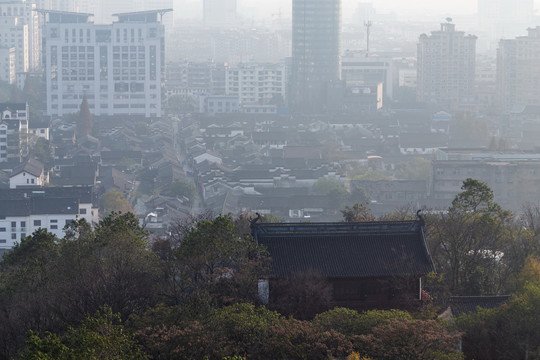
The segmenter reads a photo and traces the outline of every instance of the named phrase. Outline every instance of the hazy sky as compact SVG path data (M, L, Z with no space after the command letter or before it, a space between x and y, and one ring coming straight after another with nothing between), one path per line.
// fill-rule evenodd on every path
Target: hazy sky
M396 0L375 0L371 1L343 0L343 10L344 16L354 10L359 2L371 2L377 10L384 11L394 10L395 11L410 11L414 9L419 10L439 10L442 12L472 13L476 11L476 1L466 0L414 0L410 1ZM290 13L291 4L291 0L274 0L270 1L252 0L238 0L239 8L255 8L260 9L261 13L265 13L281 9Z
M434 14L471 14L476 12L476 0L414 0L410 1L396 0L375 0L371 1L349 0L343 0L343 13L345 18L354 11L358 3L363 2L369 2L373 3L378 12L386 12L393 11L409 15L417 13L419 17L423 16L427 13ZM279 14L281 11L282 16L289 17L291 12L291 4L292 0L238 0L239 14L251 17L263 17L267 18L274 14ZM175 12L177 17L200 17L202 9L202 0L175 0Z

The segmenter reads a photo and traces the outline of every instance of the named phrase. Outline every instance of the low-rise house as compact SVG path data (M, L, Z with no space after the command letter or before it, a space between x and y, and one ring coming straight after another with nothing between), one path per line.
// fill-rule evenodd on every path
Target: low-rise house
M98 179L101 183L104 192L108 192L114 190L124 193L126 195L130 194L134 190L135 182L132 176L121 171L111 166L101 166L100 169L100 175Z
M28 133L33 136L37 138L42 138L48 141L50 140L50 122L43 120L32 119L29 121L28 128Z
M479 308L489 309L496 308L506 303L510 299L510 295L490 295L486 296L454 296L450 297L448 308L438 317L448 320L458 317L465 314L473 314L477 312Z
M194 157L193 159L197 165L204 161L208 161L210 163L222 164L222 158L217 154L213 153L209 151L207 151L203 153Z
M37 160L29 159L23 163L18 166L14 168L10 176L10 188L14 189L18 187L33 186L43 186L48 180L48 174L49 173L45 172L43 164Z

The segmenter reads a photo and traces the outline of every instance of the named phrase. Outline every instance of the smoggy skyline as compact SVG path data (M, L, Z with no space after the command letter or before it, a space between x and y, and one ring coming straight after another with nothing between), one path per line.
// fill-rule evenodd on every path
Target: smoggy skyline
M418 0L411 2L405 2L398 0L375 0L371 1L349 0L343 0L343 11L344 17L347 17L355 11L359 3L363 2L372 3L377 10L382 13L394 12L402 16L413 17L416 13L420 17L425 18L426 14L431 15L472 14L477 11L477 2L468 0L457 0L450 2L443 0ZM258 0L238 0L238 11L241 16L259 18L265 18L276 17L280 15L283 17L290 17L291 11L291 0L274 0L271 2L262 2ZM185 18L197 18L202 16L202 0L175 0L175 12L176 17ZM535 0L536 9L540 8L540 0Z

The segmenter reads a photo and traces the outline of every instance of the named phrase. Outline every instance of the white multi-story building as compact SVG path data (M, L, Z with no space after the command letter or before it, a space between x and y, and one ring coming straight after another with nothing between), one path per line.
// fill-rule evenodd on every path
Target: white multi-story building
M236 67L231 67L226 70L226 95L231 96L235 96L239 98L240 104L244 105L251 104L258 104L262 105L273 104L281 106L286 102L287 96L287 85L286 66L282 64L242 64Z
M199 95L199 113L205 113L211 115L231 113L235 113L240 111L240 107L239 100L237 96L217 96Z
M92 187L74 187L70 188L56 187L48 188L44 186L24 189L8 189L0 190L0 202L4 205L0 207L0 250L10 249L23 238L31 234L39 228L43 228L60 238L65 235L64 226L77 219L85 219L90 225L98 222L98 209L95 203Z
M26 72L30 70L38 70L41 65L41 34L40 30L39 17L36 11L36 4L32 2L24 0L8 0L0 2L0 47L7 48L15 47L16 67L16 72Z
M4 103L0 105L0 162L13 161L19 162L27 153L28 151L27 141L28 137L28 116L29 112L27 103Z
M46 24L44 28L44 42L46 58L45 71L47 82L47 115L61 116L78 111L83 98L86 93L91 113L96 116L105 115L135 115L149 117L161 117L161 88L164 70L164 27L160 22L160 16L168 10L150 11L116 14L118 21L107 25L97 25L90 21L91 14L46 11Z

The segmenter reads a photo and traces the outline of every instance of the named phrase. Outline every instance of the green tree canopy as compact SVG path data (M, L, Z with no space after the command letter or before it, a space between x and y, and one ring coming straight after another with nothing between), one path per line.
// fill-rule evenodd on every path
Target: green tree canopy
M123 212L121 213L133 212L133 208L129 202L122 193L116 190L111 190L103 195L103 211L105 215L109 215L113 212Z
M463 184L461 193L456 196L448 212L429 218L428 241L433 259L438 270L443 273L449 291L454 294L467 295L496 294L502 291L510 275L506 254L511 254L511 247L515 244L511 213L502 209L493 199L493 192L486 184L474 179L466 179Z
M375 219L370 210L367 203L355 203L352 207L346 206L344 210L341 210L342 215L345 222L355 222L370 221L374 221Z
M68 360L85 359L89 360L108 359L114 360L133 359L142 359L146 358L131 334L125 330L119 315L113 313L109 307L96 311L95 316L87 316L77 327L69 327L66 333L59 337L47 331L43 337L31 330L27 336L26 348L20 356L20 360Z

